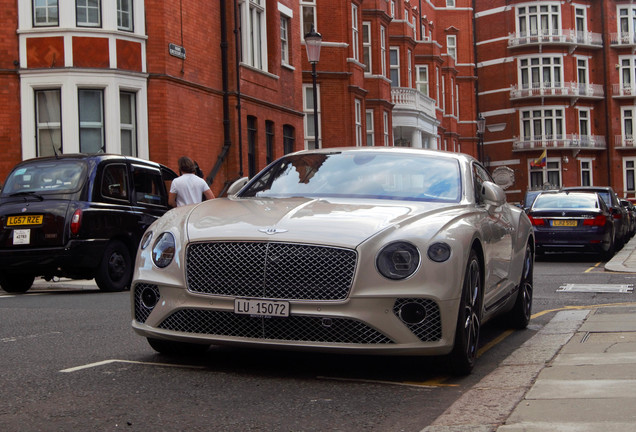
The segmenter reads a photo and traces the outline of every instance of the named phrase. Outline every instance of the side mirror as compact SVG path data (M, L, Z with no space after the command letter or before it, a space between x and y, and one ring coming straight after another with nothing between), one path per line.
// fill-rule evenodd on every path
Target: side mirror
M499 186L491 182L487 181L482 184L481 194L485 204L491 206L495 207L499 207L506 203L505 191Z
M249 178L247 177L242 177L231 184L227 191L227 196L233 196L237 194L243 187L248 182Z

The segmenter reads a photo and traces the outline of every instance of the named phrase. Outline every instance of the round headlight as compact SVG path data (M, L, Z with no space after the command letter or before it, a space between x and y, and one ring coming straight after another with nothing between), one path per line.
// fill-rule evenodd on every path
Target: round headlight
M413 274L418 268L420 261L420 255L418 249L412 244L405 242L396 242L388 245L383 248L378 255L376 261L376 265L378 270L384 277L395 280L407 278Z
M147 231L143 236L140 243L140 247L142 250L146 248L150 243L153 236L153 235L152 231Z
M451 253L451 249L449 245L445 243L433 243L428 249L427 254L429 258L433 261L438 262L443 262L449 259Z
M175 253L175 243L174 236L168 232L164 232L159 236L155 242L152 252L152 257L154 264L158 267L163 268L169 265L172 261L174 257Z

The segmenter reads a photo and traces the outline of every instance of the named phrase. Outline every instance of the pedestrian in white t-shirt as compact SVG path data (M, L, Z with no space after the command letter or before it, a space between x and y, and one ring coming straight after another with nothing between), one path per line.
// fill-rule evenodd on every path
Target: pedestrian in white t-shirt
M204 199L213 199L214 195L206 181L195 174L196 166L193 160L186 156L181 156L178 161L180 176L172 181L169 196L169 204L173 207L199 203Z

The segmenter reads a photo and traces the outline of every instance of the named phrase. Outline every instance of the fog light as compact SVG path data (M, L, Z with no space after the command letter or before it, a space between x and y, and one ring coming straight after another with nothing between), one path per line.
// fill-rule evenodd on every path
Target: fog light
M141 301L144 307L151 310L155 307L159 300L159 294L157 290L152 287L147 287L142 290L141 295Z
M407 324L419 324L423 322L426 318L426 311L424 306L418 303L406 303L400 307L399 312L399 316L402 321Z

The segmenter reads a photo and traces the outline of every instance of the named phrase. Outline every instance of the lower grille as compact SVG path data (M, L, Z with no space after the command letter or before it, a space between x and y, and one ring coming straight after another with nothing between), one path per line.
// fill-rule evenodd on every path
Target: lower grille
M160 296L158 286L153 284L140 283L135 285L134 290L134 308L135 320L140 323L145 323L153 308L149 308L144 305L142 299L142 292L146 289L151 289L155 292L157 300Z
M396 300L393 309L394 314L399 318L399 312L401 307L408 303L416 303L422 305L426 311L425 318L422 323L414 324L404 323L421 341L428 342L439 341L442 336L441 317L439 307L437 303L430 299L412 298L411 299L404 298Z
M283 318L270 317L272 318L253 317L246 315L238 315L231 312L191 309L184 309L174 313L164 320L158 327L162 329L190 333L272 340L315 342L351 344L389 344L394 342L374 329L359 321L340 318L327 318L308 316L291 316Z

